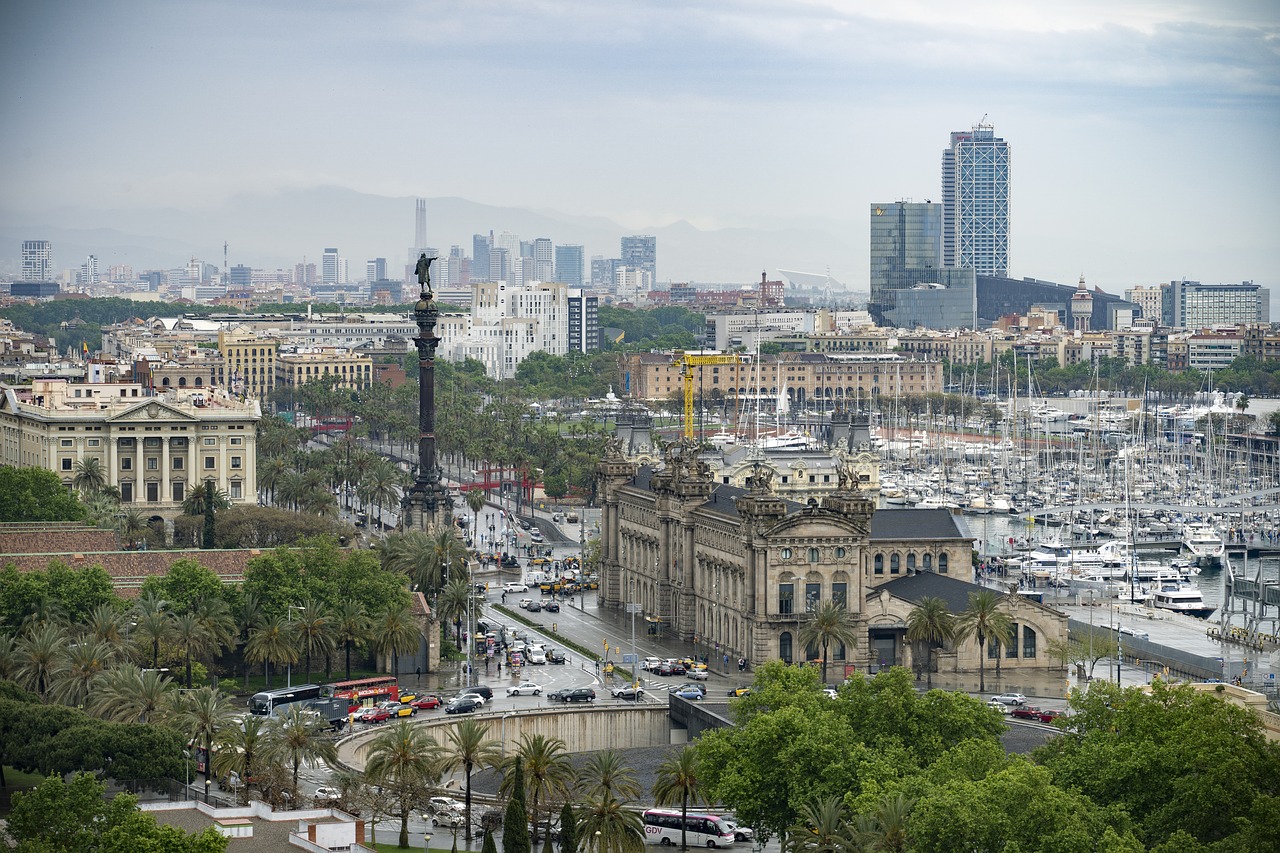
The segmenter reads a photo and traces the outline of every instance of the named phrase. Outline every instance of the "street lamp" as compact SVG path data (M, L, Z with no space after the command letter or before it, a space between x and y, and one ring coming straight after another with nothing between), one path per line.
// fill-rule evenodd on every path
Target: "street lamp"
M293 610L302 610L302 607L291 604L287 606L287 621L291 627L292 617ZM287 664L287 678L286 689L291 688L291 679L292 663L290 659Z
M427 853L429 846L429 841L433 838L433 834L428 831L424 831L423 838L424 848L423 846L424 853Z
M209 802L210 794L210 789L212 782L210 778L206 778L204 783L205 787L205 796L204 800L207 806Z

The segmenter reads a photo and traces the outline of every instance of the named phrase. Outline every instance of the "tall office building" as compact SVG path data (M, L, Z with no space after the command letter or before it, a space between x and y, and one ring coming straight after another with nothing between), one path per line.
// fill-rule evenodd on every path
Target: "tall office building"
M488 281L492 282L507 281L510 267L510 251L506 248L491 245L489 252L489 274Z
M53 266L51 242L46 240L28 240L22 242L22 270L21 277L23 281L48 281L53 279Z
M902 201L872 205L870 213L870 311L877 322L902 328L926 327L931 328L974 327L976 323L976 291L974 270L958 268L941 268L943 205Z
M950 133L950 147L944 151L942 161L942 249L944 266L974 269L977 276L1007 277L1008 272L1010 153L1008 143L995 136L992 125L978 124L970 131Z
M370 282L385 280L387 277L387 263L385 258L375 258L367 261L366 268L366 280Z
M659 280L656 274L656 237L649 235L637 235L621 237L621 262L624 266L641 269L648 272L651 286Z
M339 283L339 259L338 250L332 247L324 248L321 267L321 282L328 284L335 284Z
M555 266L554 275L555 281L566 284L572 287L581 287L583 283L584 263L584 247L580 245L557 245L554 250L555 258Z
M97 257L94 255L89 255L81 266L77 276L77 284L81 286L89 286L98 282L99 274L99 266Z
M1195 330L1242 324L1270 323L1270 290L1248 281L1237 284L1203 284L1197 281L1181 280L1162 285L1162 321L1165 326Z
M426 214L426 200L423 198L416 198L415 225L415 239L414 243L415 247L425 247L427 235Z
M600 334L598 316L598 297L590 295L579 289L569 288L567 306L568 312L568 347L570 352L589 353L598 352L600 347Z
M476 281L493 281L490 277L490 253L493 246L493 236L491 231L488 235L480 234L473 235L472 272L472 279Z
M546 282L554 281L554 249L552 241L548 238L538 238L533 241L532 252L533 262L533 275L535 280Z
M522 256L521 243L519 236L511 232L504 231L499 233L493 241L493 246L496 248L506 249L508 260L514 259Z

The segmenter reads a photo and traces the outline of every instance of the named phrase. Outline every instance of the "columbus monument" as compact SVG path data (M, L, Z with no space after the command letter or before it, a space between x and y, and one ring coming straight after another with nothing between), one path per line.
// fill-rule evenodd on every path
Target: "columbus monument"
M452 496L442 481L442 472L437 461L435 437L435 384L434 371L436 351L440 339L434 334L439 312L430 283L430 265L436 258L429 258L423 253L417 261L416 272L421 291L414 308L414 318L420 334L415 340L419 359L419 461L415 481L402 499L401 529L432 531L451 524Z

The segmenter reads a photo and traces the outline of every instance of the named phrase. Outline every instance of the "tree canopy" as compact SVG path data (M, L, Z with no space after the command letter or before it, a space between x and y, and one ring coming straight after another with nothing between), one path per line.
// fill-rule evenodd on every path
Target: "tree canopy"
M5 465L0 467L0 495L4 495L4 500L0 501L0 522L35 521L76 521L84 518L85 510L77 495L68 491L55 472L38 468L18 468Z

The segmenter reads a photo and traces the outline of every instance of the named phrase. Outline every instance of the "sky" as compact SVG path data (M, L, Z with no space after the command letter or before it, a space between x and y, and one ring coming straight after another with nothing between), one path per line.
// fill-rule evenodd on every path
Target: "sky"
M865 288L869 207L897 199L939 200L940 158L950 133L986 120L1012 146L1011 274L1073 283L1080 275L1110 291L1182 277L1209 282L1253 280L1280 295L1280 133L1280 4L1270 0L1187 2L964 0L690 2L566 0L435 2L246 0L107 3L5 0L0 5L0 161L3 177L0 212L7 224L55 225L65 210L197 210L240 198L325 186L384 196L460 197L484 204L607 217L638 232L684 220L699 228L826 229L840 241L830 260L834 277ZM797 268L781 249L772 266Z

